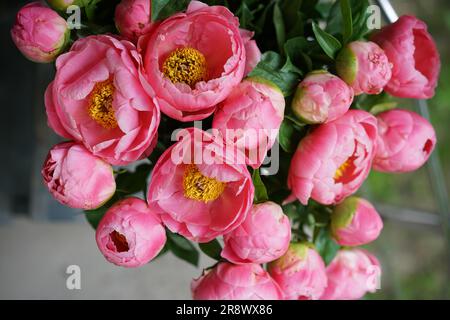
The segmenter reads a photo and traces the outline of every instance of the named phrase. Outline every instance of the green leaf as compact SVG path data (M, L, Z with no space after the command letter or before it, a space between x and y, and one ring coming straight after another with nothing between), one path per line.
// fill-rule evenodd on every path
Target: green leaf
M376 115L380 113L394 109L398 106L398 103L396 102L384 102L386 103L382 103L374 105L370 110L370 114L371 113L374 115Z
M284 45L284 50L287 58L284 67L283 65L282 71L289 72L295 72L301 76L305 73L311 71L313 66L311 60L307 54L305 53L308 49L308 44L307 40L303 37L296 37L288 40ZM306 72L302 71L306 69Z
M117 192L122 194L129 195L142 191L145 192L148 177L151 171L152 165L148 164L142 164L135 168L134 172L127 171L118 175L116 179Z
M183 260L197 267L199 260L199 252L191 242L185 238L177 234L167 231L167 244L169 249L174 255Z
M151 15L152 21L162 20L178 12L181 12L185 10L190 2L190 0L151 0Z
M285 97L291 95L294 91L300 79L297 73L282 71L283 67L285 64L285 60L277 53L272 51L268 51L262 55L262 59L249 75L251 77L261 77L272 82L278 86L282 91Z
M330 263L336 255L340 248L340 247L334 240L331 236L328 228L319 228L317 235L316 235L314 243L317 250L323 259L326 265Z
M319 44L323 50L331 59L335 59L336 56L339 51L342 47L342 45L339 40L338 41L335 37L328 33L324 31L315 23L312 24L312 25L315 36Z
M285 152L289 153L293 153L296 149L299 142L301 138L301 132L298 130L301 128L296 128L297 125L292 122L292 120L285 118L282 123L280 127L279 136L279 142L281 147Z
M254 15L248 7L245 1L242 1L238 11L236 13L239 19L240 27L246 29L248 29L251 25L253 18L254 20Z
M119 198L116 194L102 206L96 209L92 210L85 210L84 213L87 220L91 226L95 229L96 229L99 223L108 209L115 203L119 200Z
M204 253L208 256L218 261L221 259L221 254L222 248L220 244L216 239L213 240L207 243L200 243L199 246L203 253Z
M252 175L252 179L255 190L254 201L254 203L260 203L268 201L269 197L268 198L267 190L261 178L260 174L259 169L254 169Z
M353 22L351 5L349 0L340 0L341 11L343 19L343 35L344 43L347 43L349 39L351 39L353 32Z
M280 52L284 52L284 45L286 38L285 24L284 22L283 15L281 11L280 7L277 2L274 7L273 20L278 46Z

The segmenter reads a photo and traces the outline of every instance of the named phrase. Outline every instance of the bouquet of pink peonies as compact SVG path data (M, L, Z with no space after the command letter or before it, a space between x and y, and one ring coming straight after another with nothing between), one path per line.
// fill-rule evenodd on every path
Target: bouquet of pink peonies
M56 75L44 94L49 126L67 141L52 147L43 165L42 180L56 200L67 206L84 210L87 220L95 229L98 248L108 261L121 267L140 267L168 251L197 266L200 250L218 262L191 283L193 299L358 299L378 289L381 271L379 262L373 255L359 247L377 239L383 227L382 219L372 204L355 195L372 170L396 173L415 171L425 163L435 148L436 136L431 124L416 113L396 108L393 97L427 99L433 97L440 70L439 54L425 23L412 16L403 16L396 22L382 28L372 28L367 19L374 19L368 0L319 1L315 0L207 0L203 2L184 0L48 0L46 4L35 1L21 8L11 32L14 42L26 58L39 63L56 62Z

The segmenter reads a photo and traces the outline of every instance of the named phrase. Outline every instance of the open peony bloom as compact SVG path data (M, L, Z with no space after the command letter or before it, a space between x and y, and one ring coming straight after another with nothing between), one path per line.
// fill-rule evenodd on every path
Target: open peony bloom
M220 139L198 129L191 128L181 131L178 137L181 140L168 149L159 159L154 167L147 197L149 204L153 211L159 215L166 226L173 232L178 233L191 240L199 242L208 242L219 236L231 231L241 224L245 218L252 205L254 193L254 187L249 173L245 164L237 163L235 155L228 154L225 150L225 146Z
M128 267L138 267L147 263L155 257L161 250L164 246L166 241L166 235L165 230L157 216L149 209L145 201L137 198L127 198L116 203L107 211L101 220L96 230L96 239L98 247L108 261L119 266Z
M44 163L42 171L42 176L45 184L53 196L61 203L70 207L87 210L95 209L101 206L112 197L116 189L116 185L112 167L107 163L97 157L92 155L84 146L71 142L67 142L58 144L51 149Z
M59 57L56 63L57 72L54 80L47 89L45 97L46 110L50 127L63 137L83 142L92 153L115 165L122 165L130 163L148 155L156 138L160 117L159 110L144 90L139 80L140 57L132 44L126 40L121 41L108 35L86 37L76 41L69 52Z
M340 251L327 268L328 286L320 300L355 300L360 299L368 292L375 292L379 287L381 272L381 268L377 258L366 251L361 249L346 249Z
M372 37L372 41L376 42L382 47L391 63L393 64L392 77L385 89L388 93L394 96L404 98L428 99L434 96L439 76L441 63L437 47L432 37L427 30L427 25L422 21L413 16L401 16L398 21L383 28Z
M12 39L17 47L28 60L40 63L48 63L54 61L58 55L62 52L70 38L70 31L66 21L53 10L37 2L33 2L21 8L16 17L16 21L11 31Z
M220 104L214 115L213 124L213 128L218 129L228 143L233 144L246 155L246 163L254 168L259 168L267 155L267 151L271 149L277 138L280 126L284 117L285 100L283 94L277 86L261 78L247 78L232 91L225 101Z
M287 251L291 237L291 226L288 217L283 213L282 209L278 204L271 202L262 203L254 205L244 222L234 230L224 236L224 248L221 254L222 257L235 264L252 263L263 264L274 260L280 257Z
M340 78L320 69L319 71L314 71L308 74L299 85L296 91L291 107L295 115L304 122L310 124L318 124L332 121L338 118L347 112L351 105L354 97L353 90Z
M319 126L315 129L301 141L291 162L288 179L288 184L294 195L305 206L311 198L324 205L336 204L357 191L369 174L375 152L377 132L377 119L368 112L357 110L350 110L342 117L334 121Z
M131 41L136 42L140 36L150 32L153 26L151 19L151 0L123 0L116 6L115 15L115 24L121 35Z
M355 95L360 95L364 93L369 94L379 94L390 80L392 75L392 67L384 51L375 42L356 41L348 44L339 54L336 60L336 68L339 76L349 85L354 89Z
M383 227L383 223L381 218L374 207L367 201L361 198L355 197L349 197L334 208L331 217L331 227L333 235L337 243L343 246L358 246L367 244L377 239Z
M194 300L283 300L282 292L279 287L264 269L260 265L254 264L235 265L225 262L221 262L213 268L205 271L201 277L192 281L191 287L192 295Z
M315 249L313 249L311 244L307 243L292 243L289 247L288 251L279 259L269 264L268 269L269 273L272 277L280 286L286 299L293 300L316 300L320 298L324 291L327 285L327 279L325 269L325 265L322 259Z
M435 147L436 143L436 135L433 127L426 119L411 111L399 109L394 109L377 115L379 132L378 139L378 145L373 167L376 171L395 173L411 172L421 167L428 159Z
M258 50L250 40L250 32L243 30L239 30L239 20L224 6L209 6L197 1L191 1L185 13L178 13L165 20L149 35L140 39L139 46L144 60L145 76L149 83L148 90L156 95L161 109L166 115L181 121L190 121L204 119L213 113L217 104L224 100L235 86L241 82L245 71L251 69L258 59ZM246 49L250 50L248 66L247 62Z

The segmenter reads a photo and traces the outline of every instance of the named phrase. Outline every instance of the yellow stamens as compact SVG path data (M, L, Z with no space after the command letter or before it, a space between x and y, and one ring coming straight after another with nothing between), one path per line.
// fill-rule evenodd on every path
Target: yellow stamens
M202 201L206 203L210 201L216 200L223 192L227 183L225 183L217 180L203 175L198 169L196 165L192 164L187 166L184 173L183 182L184 195L185 197L193 200Z
M112 105L113 101L113 97L115 89L112 80L108 80L101 82L97 83L91 93L89 106L88 110L89 116L99 124L106 129L113 129L117 127L117 121L115 117L114 110Z
M207 71L206 60L203 54L199 51L193 48L185 47L187 48L179 48L170 53L162 65L162 71L166 77L170 79L174 83L184 83L188 85L192 88L197 83L201 81L205 81L207 77Z

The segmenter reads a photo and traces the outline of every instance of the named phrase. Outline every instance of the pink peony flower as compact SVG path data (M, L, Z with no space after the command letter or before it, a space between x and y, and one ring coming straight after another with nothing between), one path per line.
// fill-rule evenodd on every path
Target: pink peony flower
M56 64L57 71L55 79L49 86L46 92L45 101L49 125L61 136L83 142L87 149L96 155L115 165L122 165L130 163L148 155L156 139L160 116L159 110L144 90L139 80L139 70L141 63L139 56L133 45L125 40L121 41L106 35L87 37L76 41L69 52L59 57Z
M391 95L403 98L430 99L434 96L439 76L441 63L438 50L433 39L427 30L427 25L422 21L412 16L402 16L398 21L383 28L372 37L372 40L377 43L382 47L391 63L393 64L392 77L385 89Z
M119 266L128 267L138 267L144 265L157 256L164 246L166 241L166 235L165 230L157 216L149 209L145 201L137 198L127 198L116 203L107 211L101 220L96 230L96 241L99 249L108 261Z
M45 161L41 172L45 184L53 196L61 203L70 207L87 210L95 209L101 206L112 197L116 190L116 186L112 167L107 163L93 155L81 145L71 142L67 142L58 144L51 149Z
M395 109L381 113L377 116L379 133L378 138L378 145L373 168L378 171L397 173L414 171L421 167L428 159L435 147L436 143L436 135L432 126L427 120L415 113L407 110Z
M282 257L275 261L270 263L268 267L269 273L272 277L279 285L284 294L285 298L291 300L316 300L320 298L324 291L327 285L327 279L325 269L325 265L319 254L313 249L311 244L305 243L293 243Z
M59 54L64 50L66 44L70 38L70 31L65 20L61 17L53 10L37 2L33 2L21 8L16 17L16 21L11 31L12 40L24 56L29 60L40 63L48 63L54 61Z
M381 218L374 207L366 200L356 197L349 197L335 207L331 216L331 227L333 235L337 243L343 246L358 246L367 244L377 239L383 227L383 223Z
M318 71L314 71L308 74L299 85L297 89L291 106L294 113L297 117L306 123L311 124L316 124L330 122L340 117L347 112L351 105L354 97L353 90L343 81L339 78L325 71L322 70Z
M281 207L275 203L271 202L262 203L254 205L251 211L247 216L246 220L237 228L224 236L224 248L221 254L222 257L235 264L254 263L263 264L274 260L280 257L287 251L291 237L291 226L288 218L283 212Z
M321 299L324 300L356 300L361 298L368 292L375 292L379 287L379 283L381 275L381 269L380 264L376 258L365 250L357 249L352 249L348 250L340 250L327 269L328 285Z
M212 128L218 129L228 143L233 144L246 155L246 163L254 168L260 167L267 155L267 151L271 149L277 138L280 126L284 117L285 100L283 95L279 88L273 84L261 78L247 78L232 91L225 101L220 104L214 116Z
M375 152L377 129L377 123L376 118L367 112L358 110L350 110L342 117L334 121L319 126L315 129L301 141L291 162L288 179L288 185L292 190L293 194L305 206L311 198L324 205L336 204L357 191L369 174Z
M205 271L201 277L192 281L191 287L192 295L194 300L283 300L282 292L279 287L268 274L260 265L254 264L235 265L225 262L221 262L213 268Z
M209 6L197 1L191 1L186 13L178 13L162 22L152 34L140 39L139 46L144 58L145 76L149 83L148 89L152 94L156 94L161 110L168 116L181 121L190 121L204 119L213 113L217 104L224 100L235 86L241 82L247 65L246 56L246 46L252 50L248 64L247 71L251 68L257 55L247 33L242 38L238 19L226 8L222 6Z
M181 140L168 149L159 159L154 167L147 197L151 209L159 215L166 226L173 232L178 233L191 240L199 242L208 242L219 236L231 231L243 222L252 205L254 193L254 189L250 175L245 164L238 164L233 156L224 151L226 146L209 134L200 130L193 128L179 132Z
M347 45L339 54L336 61L336 68L339 76L350 86L354 89L355 95L359 95L364 93L369 94L380 94L391 78L392 74L392 66L383 50L375 43L371 42L355 41Z
M116 6L115 15L115 23L121 35L131 41L136 42L140 36L150 32L150 31L154 25L151 21L151 0L123 0Z

